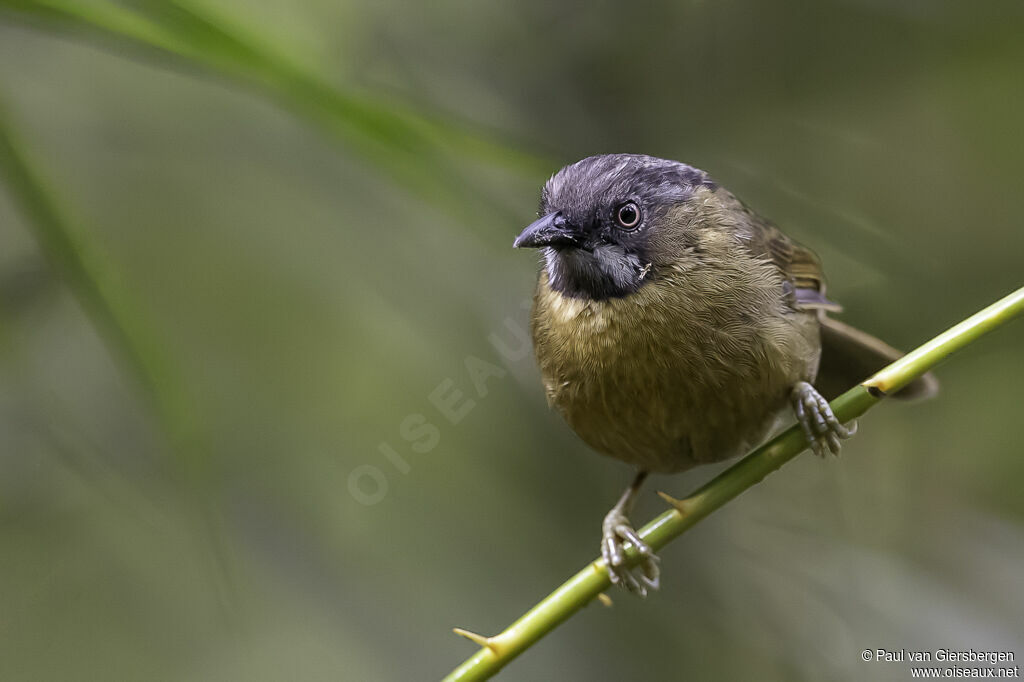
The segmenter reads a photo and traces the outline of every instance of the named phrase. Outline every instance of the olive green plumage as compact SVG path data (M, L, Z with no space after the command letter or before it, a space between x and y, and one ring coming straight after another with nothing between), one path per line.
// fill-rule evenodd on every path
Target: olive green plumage
M651 253L650 283L627 297L591 300L567 297L551 288L546 272L541 272L531 321L534 345L548 399L583 440L596 450L646 470L672 472L738 455L767 436L796 381L814 379L819 353L819 334L814 312L789 309L780 293L783 283L779 270L766 260L753 256L731 233L715 227L697 230L696 250L677 248L676 241L683 228L674 220L664 224L664 244Z
M524 230L514 245L541 248L544 258L534 299L532 337L548 400L588 446L635 466L642 473L605 520L602 551L616 579L638 592L657 585L657 570L652 558L639 579L622 569L622 541L638 542L625 516L645 472L674 472L740 455L763 440L794 411L816 452L838 452L840 440L854 433L837 422L820 393L830 396L862 380L900 354L872 336L826 317L841 308L826 298L821 263L814 253L791 239L697 169L678 162L637 155L616 154L586 158L557 172L544 187L539 220ZM900 391L903 398L932 393L936 382L928 375Z

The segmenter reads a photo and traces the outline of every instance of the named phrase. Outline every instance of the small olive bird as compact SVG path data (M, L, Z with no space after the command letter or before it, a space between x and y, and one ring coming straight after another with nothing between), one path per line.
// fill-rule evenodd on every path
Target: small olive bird
M825 316L841 307L826 298L821 262L812 251L791 239L699 170L682 163L643 155L611 154L586 158L555 173L543 188L538 218L515 239L514 246L540 248L543 258L532 313L532 338L548 401L591 448L634 466L639 473L603 521L601 551L612 581L642 596L659 584L657 557L635 531L627 516L648 472L672 473L737 456L763 441L784 422L790 406L815 454L839 453L841 440L850 437L857 427L840 425L826 401L900 356L899 352L872 336ZM923 397L935 391L935 378L926 375L898 392L901 398ZM632 543L644 558L635 569L626 566L624 543Z

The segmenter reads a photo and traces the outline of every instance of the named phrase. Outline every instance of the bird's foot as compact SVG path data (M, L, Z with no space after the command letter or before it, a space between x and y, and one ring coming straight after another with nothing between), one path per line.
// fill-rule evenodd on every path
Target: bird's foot
M620 585L629 591L645 598L649 590L658 590L660 576L659 559L653 551L639 536L632 526L627 516L616 507L606 515L602 527L601 553L607 567L611 583ZM641 561L635 566L628 566L624 546L625 541L632 543L642 557Z
M799 382L794 386L791 396L791 400L796 417L813 452L820 457L825 457L826 450L837 456L841 449L841 440L849 438L857 432L856 421L846 427L837 420L827 400L808 382Z

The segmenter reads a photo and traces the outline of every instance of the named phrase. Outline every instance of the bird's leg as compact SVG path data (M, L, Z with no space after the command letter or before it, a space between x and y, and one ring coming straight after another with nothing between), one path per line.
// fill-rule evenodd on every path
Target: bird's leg
M645 598L648 590L658 589L660 572L658 564L658 558L653 551L639 536L630 523L628 516L636 496L648 472L640 471L617 503L604 518L602 529L601 553L606 565L612 583L621 585L631 592ZM627 567L624 546L625 541L631 542L642 556L642 561L635 567ZM634 573L634 569L638 569L638 573Z
M840 440L849 438L857 432L856 421L847 427L839 423L827 401L811 384L801 381L794 386L791 395L791 401L796 417L813 452L822 458L826 453L826 448L834 455L838 455L841 448Z

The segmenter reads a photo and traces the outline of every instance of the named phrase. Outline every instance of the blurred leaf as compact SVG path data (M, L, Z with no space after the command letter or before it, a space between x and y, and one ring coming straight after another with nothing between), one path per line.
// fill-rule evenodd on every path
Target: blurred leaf
M456 157L465 156L531 176L550 172L553 163L434 116L426 115L394 102L339 90L254 36L247 35L225 17L214 17L196 5L180 0L126 0L138 14L105 3L85 5L65 0L0 0L0 6L41 24L92 36L104 43L128 44L154 54L172 57L209 72L254 85L343 141L349 149L379 168L394 181L448 211L468 217L467 203L481 200L481 194L464 190L474 182L455 164Z
M86 240L73 232L62 214L56 196L39 178L14 137L3 106L0 101L0 167L12 197L21 208L43 252L77 298L117 358L123 359L154 400L173 440L180 443L193 440L195 427L194 417L175 373L169 365L160 345L143 321L139 306L132 301L124 287L118 284L114 268L99 254L90 249Z

